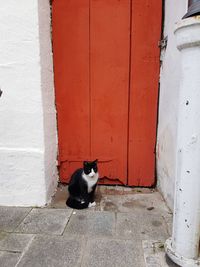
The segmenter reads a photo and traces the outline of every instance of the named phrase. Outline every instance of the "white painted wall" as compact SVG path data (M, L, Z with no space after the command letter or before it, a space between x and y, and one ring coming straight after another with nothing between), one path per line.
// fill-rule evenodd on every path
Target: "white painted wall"
M0 101L0 205L19 206L41 206L46 204L49 200L55 189L57 181L56 161L57 153L56 120L56 116L54 102L53 77L52 59L50 29L50 9L48 0L7 0L1 2L0 9L0 35L1 39L0 44L0 86L3 92Z
M163 60L160 75L160 87L159 110L158 132L157 145L157 168L158 188L160 189L170 208L173 209L174 193L174 187L176 171L176 157L177 141L176 137L177 125L177 108L179 87L181 78L180 70L181 71L180 53L176 47L176 42L174 33L175 27L175 23L181 20L181 19L187 10L187 0L176 1L172 0L166 0L165 5L164 36L168 36L168 44L165 52L163 55Z

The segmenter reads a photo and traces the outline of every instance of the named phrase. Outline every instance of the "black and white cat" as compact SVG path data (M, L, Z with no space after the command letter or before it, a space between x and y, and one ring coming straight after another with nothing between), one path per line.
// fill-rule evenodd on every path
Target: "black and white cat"
M68 186L69 196L69 197L66 202L66 205L72 208L77 209L82 209L95 206L96 204L94 200L94 196L99 176L97 164L97 160L91 162L87 161L83 161L83 168L81 168L75 171L72 175Z

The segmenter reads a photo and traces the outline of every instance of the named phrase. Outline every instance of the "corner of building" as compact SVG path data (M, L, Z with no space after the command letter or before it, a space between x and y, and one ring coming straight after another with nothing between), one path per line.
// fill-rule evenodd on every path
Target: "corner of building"
M3 92L0 99L0 125L4 125L0 129L0 205L9 206L44 206L50 199L57 185L57 140L56 117L54 98L53 68L52 57L50 31L50 8L48 0L42 1L35 0L29 1L23 0L18 3L13 0L3 2L0 7L1 16L0 21L1 25L0 32L1 38L0 57L0 85Z
M180 21L187 9L187 0L176 3L176 9L173 0L165 0L164 14L163 37L167 37L168 41L167 46L162 52L160 75L160 85L159 108L158 133L157 136L157 175L158 187L170 208L173 209L174 197L174 188L176 172L176 165L177 129L177 104L179 96L179 88L181 77L181 65L180 52L177 50L174 32L176 22Z

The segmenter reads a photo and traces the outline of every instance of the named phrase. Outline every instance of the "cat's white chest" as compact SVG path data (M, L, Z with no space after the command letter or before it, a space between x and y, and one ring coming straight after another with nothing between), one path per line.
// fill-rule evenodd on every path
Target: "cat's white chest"
M92 190L93 186L97 183L99 176L99 174L98 173L94 173L96 174L92 177L88 176L90 175L83 174L83 179L87 182L88 188L88 192L89 194Z

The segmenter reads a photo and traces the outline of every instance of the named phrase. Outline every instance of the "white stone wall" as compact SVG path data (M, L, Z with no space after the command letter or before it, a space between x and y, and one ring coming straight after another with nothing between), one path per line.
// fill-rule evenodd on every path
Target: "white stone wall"
M180 53L176 47L176 42L174 34L175 27L175 23L181 20L181 19L187 10L187 0L176 1L172 0L166 0L165 3L164 36L168 36L168 42L166 50L163 55L163 61L161 66L160 79L160 87L159 110L158 132L157 147L157 170L158 186L171 209L173 209L174 193L174 187L176 171L176 155L177 143L176 139L177 123L177 108L179 87L181 78L180 69L181 71Z
M0 5L0 81L0 86L3 92L0 101L0 205L19 206L41 206L46 204L49 200L55 188L57 181L56 159L57 155L56 118L54 99L53 74L50 29L50 9L48 0L5 0Z

